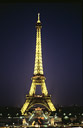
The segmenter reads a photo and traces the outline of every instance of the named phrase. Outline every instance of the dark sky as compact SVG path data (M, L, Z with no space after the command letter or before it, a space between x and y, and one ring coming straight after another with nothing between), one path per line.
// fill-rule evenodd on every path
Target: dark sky
M60 105L73 105L71 104L83 105L82 102L82 92L83 94L82 85L82 11L81 4L79 3L9 3L1 3L0 6L0 61L0 105L18 106L22 106L25 101L26 94L28 94L30 87L32 81L31 80L32 75L33 77L34 63L35 55L36 31L35 26L37 19L37 13L40 12L41 19L42 25L42 44L43 58L44 74L46 78L46 83L48 91L52 96L52 100L55 105L59 104Z

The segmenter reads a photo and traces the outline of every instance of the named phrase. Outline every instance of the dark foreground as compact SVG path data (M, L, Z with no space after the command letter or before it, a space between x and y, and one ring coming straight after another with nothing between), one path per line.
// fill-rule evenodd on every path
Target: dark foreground
M51 128L55 128L53 127L60 128L83 128L83 106L72 106L68 107L60 107L56 108L56 112L55 113L51 113L50 115L45 111L41 112L43 111L36 112L33 108L29 113L27 117L25 119L25 117L21 115L20 108L4 107L0 107L0 128L36 128L34 127L42 128L46 128L44 127ZM35 120L35 124L34 122ZM55 125L52 125L53 124Z
M46 128L44 127L51 128L55 128L53 127L58 128L83 128L83 125L71 125L73 126L68 125L64 125L60 126L61 125L57 126L54 126L56 125L52 126L43 125L39 126L41 125L35 126L37 125L33 126L29 125L31 126L6 126L0 127L1 128Z

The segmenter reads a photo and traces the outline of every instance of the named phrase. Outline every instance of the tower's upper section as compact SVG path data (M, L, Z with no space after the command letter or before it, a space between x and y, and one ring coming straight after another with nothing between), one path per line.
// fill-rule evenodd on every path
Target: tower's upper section
M40 19L40 13L38 13L38 19L36 24L36 28L40 28L38 27L42 28L42 25Z
M43 71L42 56L42 52L41 41L41 29L42 27L40 19L40 15L38 12L38 19L36 25L36 46L35 59L34 71L34 75L43 75L44 74Z

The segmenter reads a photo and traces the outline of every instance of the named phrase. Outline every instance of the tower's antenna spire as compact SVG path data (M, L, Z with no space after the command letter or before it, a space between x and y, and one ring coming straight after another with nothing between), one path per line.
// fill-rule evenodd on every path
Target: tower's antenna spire
M40 23L40 13L38 13L38 19L37 23Z
M40 20L40 13L38 13L38 20Z

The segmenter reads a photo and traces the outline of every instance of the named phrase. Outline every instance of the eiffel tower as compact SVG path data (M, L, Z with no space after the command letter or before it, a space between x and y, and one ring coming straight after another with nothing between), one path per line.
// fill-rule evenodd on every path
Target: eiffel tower
M40 15L38 12L38 19L36 25L36 47L35 60L34 71L32 79L32 82L29 93L30 94L26 95L26 100L22 108L21 107L21 111L22 115L27 115L27 111L33 106L36 104L40 104L44 106L50 111L56 111L56 110L51 100L51 95L48 95L48 93L45 82L46 79L44 75L43 68L42 59L42 55L41 40L41 29L42 27L40 19ZM35 94L36 90L36 86L39 85L41 86L42 95L37 95Z

